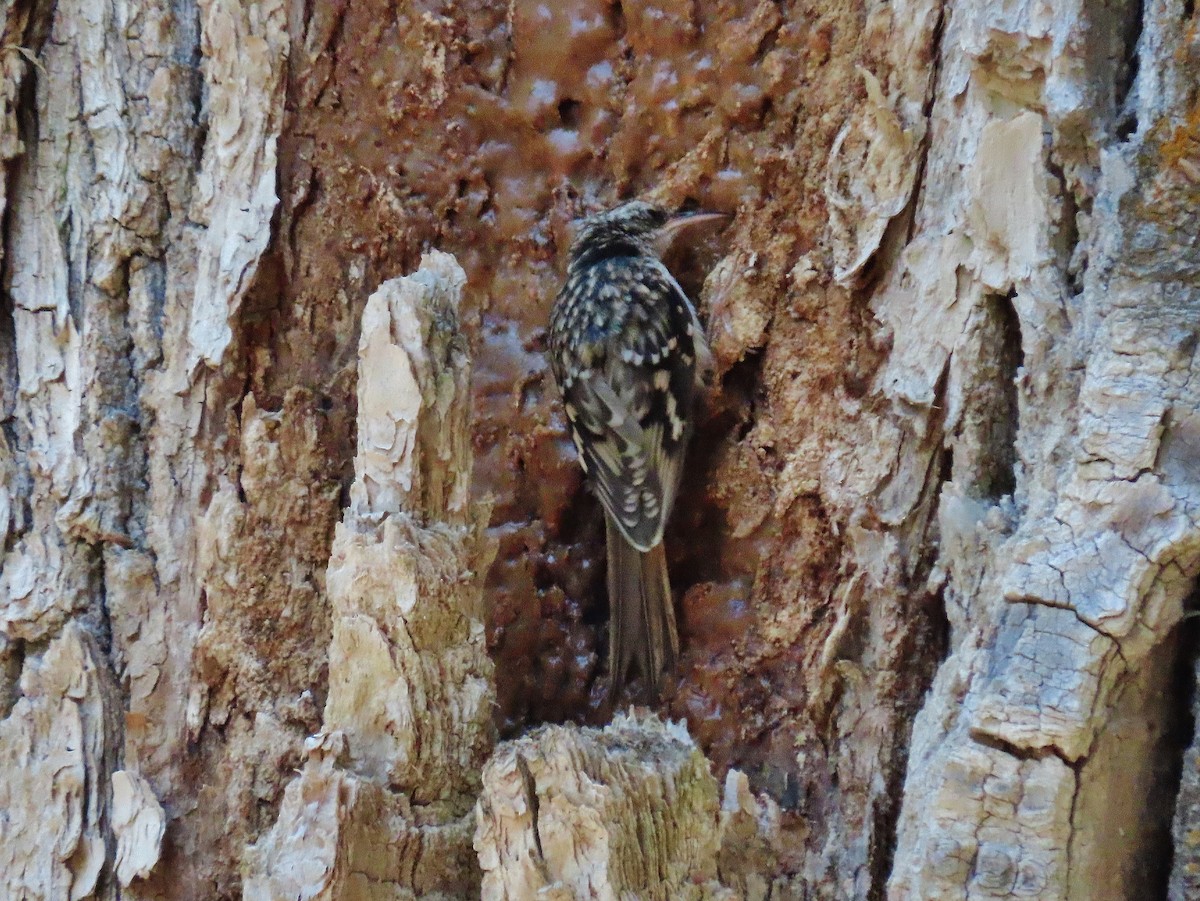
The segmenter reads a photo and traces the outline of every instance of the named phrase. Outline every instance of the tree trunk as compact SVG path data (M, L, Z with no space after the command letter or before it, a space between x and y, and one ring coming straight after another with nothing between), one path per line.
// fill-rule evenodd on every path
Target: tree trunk
M659 1L336 3L11 0L0 5L3 284L0 312L0 899L86 899L644 897L850 899L1200 897L1200 712L1190 609L1200 558L1200 17L1190 0L1038 3ZM575 217L633 196L735 214L730 227L673 250L667 261L702 310L717 358L667 543L684 655L655 712L625 716L606 689L603 520L577 466L544 357L545 327Z

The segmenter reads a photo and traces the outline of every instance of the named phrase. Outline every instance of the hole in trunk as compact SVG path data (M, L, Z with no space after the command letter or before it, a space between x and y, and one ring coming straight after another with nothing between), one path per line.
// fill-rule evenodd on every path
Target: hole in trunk
M982 312L969 346L976 356L971 383L964 391L964 410L958 428L955 462L955 481L974 497L996 501L1015 492L1017 457L1016 443L1019 423L1019 400L1017 382L1024 361L1020 321L1013 302L1015 293L1006 296L994 295L983 299Z

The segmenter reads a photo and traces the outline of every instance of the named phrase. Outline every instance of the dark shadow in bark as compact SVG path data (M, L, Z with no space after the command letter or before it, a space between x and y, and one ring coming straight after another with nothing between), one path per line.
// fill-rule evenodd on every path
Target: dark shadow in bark
M1200 656L1200 586L1195 586L1185 605L1185 618L1165 645L1178 644L1172 691L1174 720L1169 726L1158 768L1158 791L1163 803L1153 806L1162 813L1150 826L1151 835L1145 847L1155 850L1146 854L1144 864L1151 898L1183 898L1200 889L1200 854L1196 854L1197 842L1188 840L1200 827ZM1171 896L1168 891L1169 881L1177 893Z

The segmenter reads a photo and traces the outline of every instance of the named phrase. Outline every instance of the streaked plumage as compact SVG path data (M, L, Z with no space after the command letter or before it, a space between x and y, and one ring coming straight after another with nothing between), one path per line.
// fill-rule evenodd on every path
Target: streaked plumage
M679 647L662 543L663 531L678 490L698 379L708 351L702 327L688 298L658 258L652 240L668 218L660 208L636 201L583 220L571 249L567 277L550 317L551 367L561 390L572 436L591 487L605 508L608 537L608 584L611 610L610 665L614 688L621 687L634 660L654 690L678 657Z

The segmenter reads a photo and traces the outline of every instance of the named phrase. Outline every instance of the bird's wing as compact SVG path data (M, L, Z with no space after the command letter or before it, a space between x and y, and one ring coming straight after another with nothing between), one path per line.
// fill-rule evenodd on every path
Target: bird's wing
M663 528L674 501L689 431L690 410L695 389L696 344L704 338L696 333L695 316L685 296L659 262L650 259L633 276L627 312L620 327L607 339L603 354L596 354L595 366L563 388L575 443L598 497L631 545L646 551L661 540Z

